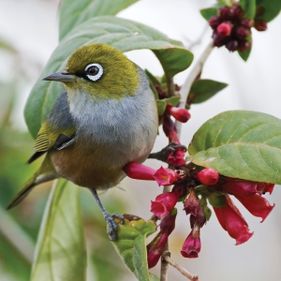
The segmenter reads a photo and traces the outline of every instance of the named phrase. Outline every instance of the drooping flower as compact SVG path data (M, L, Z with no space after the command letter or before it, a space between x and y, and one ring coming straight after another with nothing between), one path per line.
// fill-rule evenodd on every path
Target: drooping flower
M166 247L168 240L169 235L171 234L175 227L175 221L177 213L176 209L172 211L161 220L160 226L160 230L156 237L147 245L147 256L148 264L149 268L154 267L158 262Z
M167 105L166 109L168 113L169 114L174 117L177 121L184 123L188 121L189 120L191 116L188 110L184 109L185 108L180 108L169 105Z
M231 200L229 196L225 195L225 204L222 206L217 207L213 207L217 218L222 227L227 231L230 236L236 240L236 245L242 244L243 243L247 241L253 234L249 230L247 222L245 220L239 211L234 205Z
M260 194L256 193L257 194L247 195L241 195L235 196L244 206L252 215L256 216L261 218L263 220L260 222L263 222L275 206L274 204L272 205L268 202L266 198L262 197Z
M190 258L197 258L199 253L201 249L200 232L200 227L196 226L195 226L185 240L181 250L181 254L183 257Z
M160 258L164 251L168 241L168 234L166 233L159 232L157 236L147 245L147 255L148 267L151 268L155 266L158 262Z
M273 190L274 186L274 184L265 183L261 183L250 181L242 180L240 179L226 178L225 182L222 185L222 191L229 193L236 196L251 195L257 193L262 194L268 192L271 194Z
M178 200L178 198L175 193L171 192L165 192L167 193L163 193L157 196L154 201L151 202L151 212L157 217L162 219L163 218L169 214L172 211Z
M207 186L216 185L218 183L219 179L219 173L215 170L211 168L204 168L196 174L196 176L200 183L201 183Z

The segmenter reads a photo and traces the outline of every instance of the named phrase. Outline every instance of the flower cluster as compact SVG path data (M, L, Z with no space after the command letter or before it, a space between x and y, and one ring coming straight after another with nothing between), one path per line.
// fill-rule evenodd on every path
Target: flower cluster
M175 221L177 213L176 204L180 201L186 214L189 217L190 231L182 245L181 253L183 257L192 258L198 257L201 247L200 234L201 228L205 225L211 214L208 202L210 203L219 222L222 227L232 238L236 240L236 246L245 242L254 234L250 231L246 221L238 209L234 204L231 198L233 196L240 201L253 216L260 217L263 222L275 205L270 204L263 195L266 193L272 193L274 184L261 183L225 177L220 175L216 170L209 168L201 168L189 163L178 167L181 171L180 173L176 170L161 167L159 170L155 170L138 163L129 163L124 170L131 177L146 180L155 180L160 186L173 185L172 191L158 195L151 203L151 210L156 220L160 220L159 231L155 238L147 245L148 261L149 267L155 266L163 253L166 247L168 239L175 227Z
M267 29L267 25L266 22L259 20L255 21L246 18L244 12L241 7L237 4L229 7L227 6L223 7L218 10L218 15L211 17L209 21L209 24L213 30L213 35L214 45L218 47L224 46L230 51L245 51L251 49L251 28L254 27L259 31L263 31Z

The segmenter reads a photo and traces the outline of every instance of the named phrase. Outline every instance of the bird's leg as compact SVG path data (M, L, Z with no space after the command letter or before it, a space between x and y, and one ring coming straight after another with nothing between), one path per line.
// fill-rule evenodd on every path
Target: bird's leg
M161 161L166 162L167 159L170 153L174 152L178 149L182 149L186 151L186 147L180 144L172 143L170 143L160 151L155 153L152 153L147 157L151 159L156 159Z
M116 222L114 221L114 217L108 213L101 202L101 201L97 193L96 189L91 189L91 191L98 205L98 206L102 213L107 224L107 233L109 237L109 239L113 241L117 240L117 232L118 226Z

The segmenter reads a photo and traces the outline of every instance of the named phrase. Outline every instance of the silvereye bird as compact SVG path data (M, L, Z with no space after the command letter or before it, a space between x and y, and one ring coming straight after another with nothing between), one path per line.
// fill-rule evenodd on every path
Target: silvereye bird
M90 188L102 211L107 223L109 236L112 240L116 239L116 225L113 219L103 207L98 197L96 190L109 188L118 184L124 177L123 166L132 161L142 162L147 158L153 146L157 134L158 120L155 98L150 88L149 83L143 70L131 61L120 51L108 45L102 44L91 44L80 47L68 59L65 70L47 76L44 80L63 82L66 91L58 97L50 114L42 124L35 141L35 152L28 161L29 164L44 154L45 157L39 169L8 207L12 208L22 201L35 185L61 177L67 179L80 186Z

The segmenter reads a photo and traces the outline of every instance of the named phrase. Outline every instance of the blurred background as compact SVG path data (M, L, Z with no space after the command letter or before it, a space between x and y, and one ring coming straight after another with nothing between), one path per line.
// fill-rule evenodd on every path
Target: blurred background
M10 212L5 211L5 206L32 173L36 165L28 166L25 163L32 151L32 140L27 131L23 116L23 108L30 90L57 43L57 0L0 0L0 281L28 281L34 248L43 210L48 196L49 185L41 186L34 191L22 205ZM231 109L247 109L265 112L281 118L281 96L280 62L281 39L280 35L281 17L277 18L269 24L268 32L253 33L254 45L249 61L245 64L236 54L232 54L223 49L215 49L203 70L203 78L209 78L228 83L229 87L207 102L191 108L192 119L183 127L182 134L183 143L188 144L194 132L204 121L220 112ZM183 241L189 232L189 221L183 212L179 212L176 230L171 241L171 250L175 259L186 268L199 275L201 281L267 280L274 281L281 281L281 192L278 186L269 200L277 204L263 225L257 219L243 212L255 234L246 244L236 247L233 240L222 230L214 216L202 230L202 250L199 259L184 259L179 254ZM120 16L142 22L158 29L171 37L182 41L188 46L199 38L206 29L206 23L197 10L211 5L213 1L199 0L194 1L182 0L142 0L119 14ZM112 246L106 239L103 220L89 192L81 191L85 229L90 259L88 273L88 281L125 280L135 279L124 267ZM110 211L119 213L126 212L149 218L150 201L162 191L154 184L126 179L119 186L103 194L102 199ZM160 66L150 51L133 51L127 55L143 68L147 68L156 75L162 74ZM192 49L196 59L210 39L210 30L207 30L201 42ZM153 150L158 150L166 144L166 140L161 131ZM185 280L171 267L170 272L170 280ZM183 72L175 78L180 85L189 72ZM159 167L160 163L151 161L147 164Z

